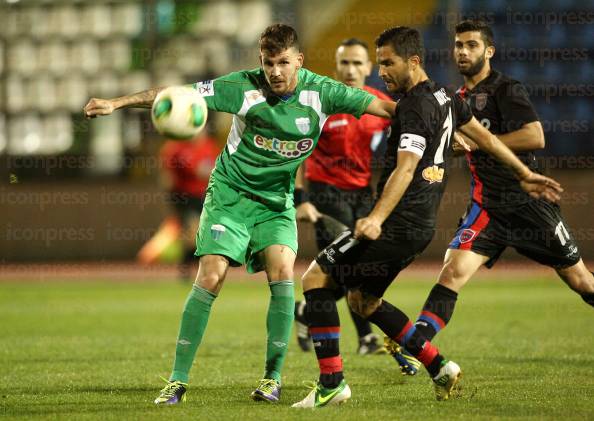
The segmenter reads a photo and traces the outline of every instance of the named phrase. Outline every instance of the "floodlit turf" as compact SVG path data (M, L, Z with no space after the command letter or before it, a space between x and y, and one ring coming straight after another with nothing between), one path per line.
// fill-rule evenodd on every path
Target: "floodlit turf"
M219 420L354 419L359 420L420 419L594 419L594 310L552 277L501 282L483 281L469 285L462 296L453 320L437 342L442 352L460 364L464 371L462 397L445 402L435 402L429 378L424 372L414 378L401 377L389 356L357 357L354 329L345 312L345 303L339 303L343 322L342 346L347 379L353 391L353 399L341 407L317 409L315 417L309 410L294 410L289 405L305 396L302 380L314 380L318 372L314 355L300 352L293 339L284 372L282 403L276 406L251 401L248 396L261 377L264 359L265 323L268 290L262 282L229 282L215 303L210 324L191 375L191 384L187 404L175 407L155 407L152 403L162 385L159 376L167 376L171 365L179 317L188 287L173 282L137 283L94 282L36 283L0 283L0 416L16 419L42 418L63 419L192 419ZM390 289L388 299L415 316L432 284L404 278Z

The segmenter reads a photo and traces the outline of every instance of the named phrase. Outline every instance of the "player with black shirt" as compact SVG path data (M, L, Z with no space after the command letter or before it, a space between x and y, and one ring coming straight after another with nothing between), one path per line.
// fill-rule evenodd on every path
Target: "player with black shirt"
M429 80L422 66L424 50L420 33L416 29L397 27L384 31L376 41L380 77L384 80L389 91L404 94L396 109L386 153L387 164L378 187L379 196L371 213L356 222L354 235L347 230L319 254L302 279L306 305L306 314L320 369L319 381L314 384L310 393L293 407L309 408L340 403L350 398L351 392L344 379L339 347L340 324L333 291L337 283L347 285L349 305L359 314L377 325L391 338L403 346L426 367L433 380L438 401L447 399L461 372L458 364L444 359L435 347L416 330L403 312L381 298L393 279L423 251L433 237L437 209L447 181L453 131L458 128L487 151L510 166L521 182L522 187L536 196L557 200L560 187L555 181L532 172L504 145L473 118L469 106L453 93Z
M531 197L523 191L517 179L511 171L484 151L473 145L473 151L466 154L471 173L471 202L446 253L444 264L437 283L430 293L415 326L429 341L450 321L459 291L482 265L491 268L507 247L513 247L521 254L537 262L554 268L561 278L590 305L594 307L594 277L584 265L572 234L562 217L558 205ZM544 135L537 115L522 84L491 68L490 60L494 53L493 32L486 23L476 20L468 20L457 24L454 54L460 72L464 77L464 85L457 93L468 102L475 117L513 151L530 169L537 169L533 150L544 148ZM401 365L404 374L414 374L415 369Z

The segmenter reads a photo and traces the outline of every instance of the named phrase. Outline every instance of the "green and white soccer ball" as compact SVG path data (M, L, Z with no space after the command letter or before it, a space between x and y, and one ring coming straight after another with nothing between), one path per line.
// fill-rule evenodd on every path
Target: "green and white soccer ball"
M195 89L185 86L173 86L163 90L158 94L153 103L151 113L152 121L157 131L164 136L175 139L185 140L190 139L199 134L206 124L208 112L207 106L205 100Z

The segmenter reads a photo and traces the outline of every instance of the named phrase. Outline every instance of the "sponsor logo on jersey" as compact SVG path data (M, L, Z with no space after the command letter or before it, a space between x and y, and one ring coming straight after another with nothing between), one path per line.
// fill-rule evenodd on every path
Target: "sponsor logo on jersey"
M295 158L305 154L312 150L315 142L309 138L302 139L295 141L280 140L275 138L271 139L266 138L260 135L256 135L253 140L256 147L269 151L274 152L283 157L290 158Z
M466 243L472 241L476 235L475 231L471 229L464 229L459 236L459 239L461 243Z
M216 241L217 241L222 237L226 230L225 226L218 224L213 224L210 229L212 238Z
M435 165L430 167L426 167L422 172L422 177L431 184L437 182L441 183L443 181L444 173L444 169Z
M196 83L195 87L196 89L203 97L208 96L214 96L214 81L210 80L206 80L208 81L204 81Z
M305 134L309 133L310 129L310 120L307 116L302 118L296 118L295 121L297 127L300 132L305 135Z
M487 103L488 95L487 93L480 93L475 95L475 106L478 111L480 111L484 109Z

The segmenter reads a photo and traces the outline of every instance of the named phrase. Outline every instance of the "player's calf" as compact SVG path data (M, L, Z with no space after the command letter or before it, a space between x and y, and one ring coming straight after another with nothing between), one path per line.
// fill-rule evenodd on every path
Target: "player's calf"
M588 271L582 259L578 263L567 268L557 269L557 272L566 284L574 291L579 294L586 303L594 307L594 273Z

